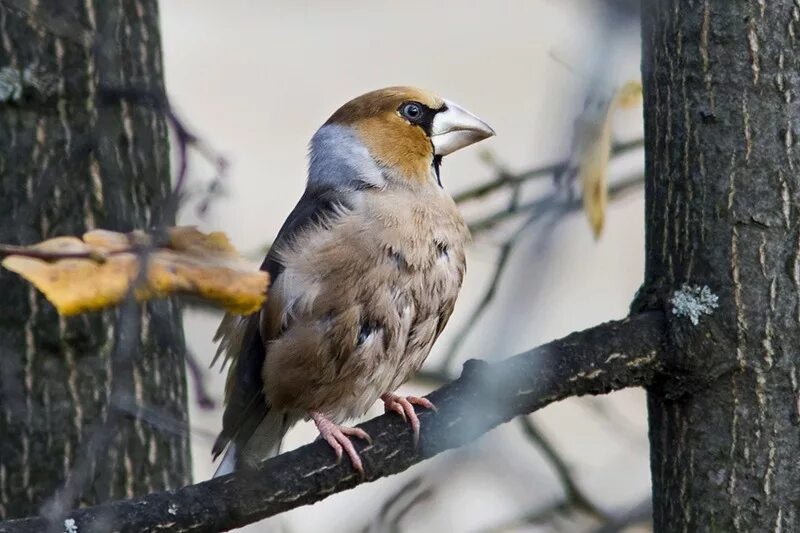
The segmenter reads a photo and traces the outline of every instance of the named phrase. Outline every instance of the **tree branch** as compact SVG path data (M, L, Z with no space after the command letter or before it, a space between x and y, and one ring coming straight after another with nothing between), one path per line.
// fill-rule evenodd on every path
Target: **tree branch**
M470 231L473 235L492 229L500 223L524 213L540 214L546 210L560 209L565 212L581 210L582 206L582 198L559 197L556 193L524 203L520 203L512 209L500 210L468 224ZM644 186L644 178L639 172L629 177L611 183L608 189L609 201L614 201L631 192L639 190Z
M569 158L558 162L524 171L516 174L509 171L503 167L496 164L492 159L488 160L497 172L496 177L489 181L469 189L460 192L453 195L454 201L458 204L482 198L502 188L517 186L528 181L555 175L562 171L569 163ZM616 143L611 148L610 157L614 157L643 147L644 140L640 139Z
M315 442L267 461L257 472L221 477L169 492L154 493L138 499L118 501L73 511L68 517L79 531L159 532L226 531L320 500L363 483L403 471L415 464L449 449L465 445L500 424L569 396L605 393L626 387L647 385L667 366L668 352L664 348L665 317L659 312L648 312L622 320L599 325L494 364L473 360L466 362L461 377L433 392L429 397L439 408L438 413L421 411L422 431L419 447L414 449L410 428L395 414L385 414L361 425L373 438L372 445L358 445L367 473L363 480L346 461L336 464L329 446L323 442ZM42 530L44 523L40 517L0 523L0 533Z
M554 446L529 416L522 416L518 419L527 438L535 444L555 470L565 492L566 503L600 520L607 520L607 516L583 491L578 485L566 463Z

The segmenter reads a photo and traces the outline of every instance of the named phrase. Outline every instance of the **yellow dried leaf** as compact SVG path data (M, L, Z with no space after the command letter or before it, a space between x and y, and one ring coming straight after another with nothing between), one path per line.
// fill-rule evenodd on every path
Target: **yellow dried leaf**
M603 112L578 122L583 131L576 131L577 146L579 147L579 158L578 171L582 186L583 206L595 239L599 238L603 228L608 199L608 166L611 149L611 118L616 109L629 108L640 104L642 100L642 86L639 80L628 82L617 90Z
M616 91L613 108L629 109L641 105L643 98L643 90L641 81L637 80L633 80L626 83Z
M127 250L132 246L132 241L136 242L146 240L143 234L139 234L138 238L134 237L134 234L126 234L105 230L93 230L83 234L83 242L87 245L92 248L105 250L111 253Z
M3 267L17 273L35 285L56 307L61 314L70 315L89 310L98 309L113 305L122 300L127 291L130 279L135 276L135 259L131 257L116 256L102 264L90 259L64 259L53 263L39 259L20 256L10 256L3 261Z
M200 232L193 227L185 226L170 228L168 232L171 247L176 250L212 250L221 255L238 256L238 253L230 243L226 235L221 232L214 232L207 234Z
M94 230L84 235L83 240L72 237L62 237L51 239L30 247L31 255L54 254L86 255L86 257L54 259L13 255L6 258L1 265L17 273L35 285L55 306L62 315L70 315L115 305L125 297L132 282L138 282L140 256L132 250L132 244L143 245L150 241L144 233L123 234L104 230ZM254 270L251 265L239 256L223 233L204 234L192 227L169 228L166 243L149 251L147 255L148 274L134 293L141 300L177 294L196 296L210 301L235 314L248 314L259 310L265 299L269 276L265 272Z
M608 199L608 164L610 156L611 142L610 127L607 121L595 142L589 146L580 163L579 173L581 177L583 206L595 239L599 238L603 228L605 215Z

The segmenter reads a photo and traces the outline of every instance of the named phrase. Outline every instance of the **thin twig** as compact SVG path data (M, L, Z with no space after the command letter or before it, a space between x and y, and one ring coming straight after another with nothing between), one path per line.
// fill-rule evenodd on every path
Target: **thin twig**
M652 515L653 509L651 496L647 495L639 502L623 513L593 531L593 533L617 533L623 531L632 526L650 523L652 522Z
M544 209L559 208L565 211L575 211L582 208L582 201L578 198L564 198L554 201L552 195L521 204L516 209L499 211L469 224L470 231L475 235L489 230L503 222L520 214ZM626 194L639 189L643 186L644 182L641 173L634 176L617 181L609 186L609 201L620 199Z
M575 510L573 506L565 499L559 499L538 509L532 510L523 515L506 522L480 530L480 533L504 533L518 530L524 526L533 526L545 524L552 521L559 516L566 515Z
M440 364L440 370L446 370L455 358L466 341L470 332L488 309L495 297L501 280L513 251L525 231L539 218L537 213L533 213L502 245L490 281L484 292L478 305L464 324L461 330L455 334Z
M388 532L401 533L400 522L415 506L429 498L433 495L433 489L425 483L422 477L418 476L403 485L385 501L375 519L363 529L363 533L373 532L378 533Z
M167 225L174 222L178 209L184 197L189 165L188 159L190 147L195 150L215 168L215 175L207 191L209 197L218 191L221 183L227 174L228 164L227 159L213 149L189 128L185 122L179 117L170 103L166 94L139 87L122 87L100 86L98 93L102 101L107 104L124 101L150 108L162 114L173 132L177 144L178 160L175 180L172 193L166 203L161 218ZM205 211L208 206L208 197L203 200L200 211Z
M557 516L568 515L578 512L588 516L602 523L608 522L611 518L608 514L601 510L579 487L573 478L569 468L550 441L532 420L530 416L521 416L518 420L526 436L540 451L555 470L565 493L564 497L546 506L532 510L510 521L485 529L482 533L497 533L519 529L522 526L537 525L550 522Z
M164 412L162 408L141 403L133 398L117 398L113 404L115 408L140 420L145 423L166 433L183 436L190 435L203 439L212 444L218 435L210 431L197 427L192 426L186 422Z
M630 445L647 448L648 446L646 429L642 429L634 426L625 416L606 399L587 397L576 403L578 406L591 411L591 416L596 417L600 417L609 427L608 429L616 436L623 437Z
M542 218L546 213L554 211L568 212L578 210L582 207L581 201L574 199L564 198L556 191L547 196L514 208L514 203L510 204L508 209L494 214L481 221L470 226L474 234L492 227L503 219L525 212L530 213L528 217L501 246L494 271L479 303L465 323L461 330L453 336L453 340L444 355L439 365L439 370L446 370L455 358L466 341L469 332L485 313L494 299L502 277L507 267L514 248L518 244L519 240L531 226ZM619 181L611 186L609 190L609 197L613 200L618 200L625 194L643 184L643 179L640 175L631 179Z
M566 501L577 508L593 517L604 521L608 519L608 515L595 504L591 500L580 488L573 478L569 468L564 460L542 431L529 416L521 416L518 420L526 436L540 451L553 467L565 491Z
M403 505L396 510L395 515L389 523L390 527L389 528L390 533L401 533L402 529L400 526L400 522L419 504L429 499L433 494L433 489L429 487L423 489L412 497Z
M199 407L205 410L211 410L216 407L216 403L208 392L205 382L205 371L191 351L187 349L184 353L184 357L188 368L192 377L192 381L194 385L195 398Z
M512 175L500 167L496 177L490 181L458 193L453 196L454 201L459 204L485 197L489 194L505 187L517 185L529 181L555 175L569 163L569 158L558 162L518 173ZM644 139L635 139L635 140L616 143L610 148L612 157L643 147Z

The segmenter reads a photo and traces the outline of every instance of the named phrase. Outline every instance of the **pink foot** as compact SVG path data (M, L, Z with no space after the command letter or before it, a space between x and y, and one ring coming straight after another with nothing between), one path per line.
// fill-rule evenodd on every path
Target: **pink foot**
M420 422L413 406L418 405L422 407L436 411L437 409L434 404L425 398L412 396L403 397L392 393L386 393L380 397L384 404L385 412L393 411L399 414L406 421L410 423L413 433L415 446L418 444L420 431Z
M349 436L357 437L371 443L371 438L363 429L341 426L336 424L321 413L316 411L310 411L309 415L314 422L320 433L320 438L324 439L335 451L337 458L337 462L341 460L344 450L350 459L353 466L363 477L365 473L361 459L350 440Z

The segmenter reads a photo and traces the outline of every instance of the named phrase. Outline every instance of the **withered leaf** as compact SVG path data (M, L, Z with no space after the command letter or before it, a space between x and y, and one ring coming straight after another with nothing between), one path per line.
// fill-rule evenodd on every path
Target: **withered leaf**
M593 106L591 115L586 112L576 127L576 155L578 159L578 173L581 179L583 204L584 209L595 238L599 237L603 229L608 200L608 167L611 151L611 119L616 110L634 107L642 102L642 87L640 81L630 81L619 88L605 106ZM599 109L599 113L593 112Z
M266 298L268 274L254 269L250 263L241 258L222 232L206 234L193 227L168 228L166 242L155 245L149 244L149 237L141 232L126 234L103 230L89 231L81 239L74 237L59 237L47 240L24 249L20 255L10 255L1 262L4 267L17 273L37 287L54 305L62 315L72 315L115 305L122 301L134 282L136 299L144 300L178 294L198 297L220 306L229 312L237 314L249 314L258 311ZM141 260L147 265L147 276L139 277Z

